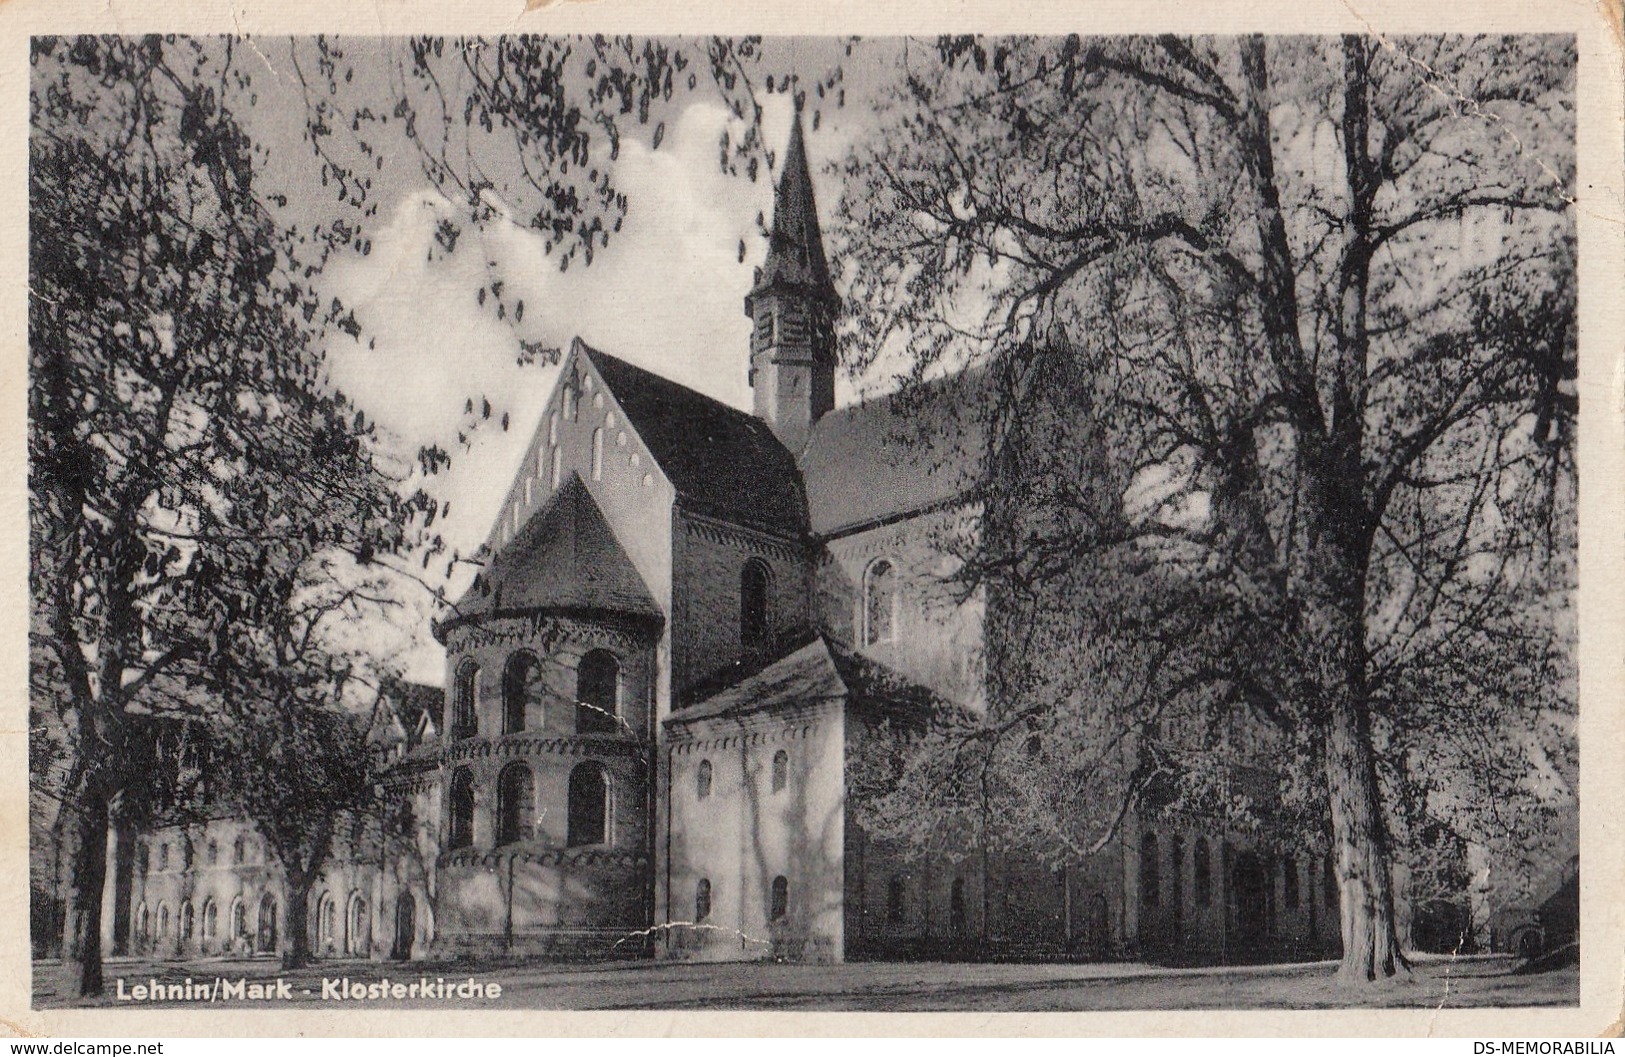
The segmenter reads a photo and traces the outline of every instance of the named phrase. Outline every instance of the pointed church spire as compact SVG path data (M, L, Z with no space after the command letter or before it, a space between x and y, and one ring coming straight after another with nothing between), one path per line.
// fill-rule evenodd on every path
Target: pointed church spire
M833 407L835 358L834 321L840 303L824 252L798 104L776 192L768 252L743 307L753 322L749 379L754 392L754 413L770 425L782 443L792 452L801 453L817 420Z
M776 191L768 254L752 291L753 295L779 284L800 287L806 292L833 300L835 292L824 250L805 144L801 112L798 104Z

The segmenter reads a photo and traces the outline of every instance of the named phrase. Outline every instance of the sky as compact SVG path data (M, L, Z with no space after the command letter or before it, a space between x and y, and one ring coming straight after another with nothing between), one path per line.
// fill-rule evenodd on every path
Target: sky
M542 235L514 222L467 229L450 255L433 238L438 222L455 214L412 160L391 164L379 179L380 210L370 255L336 258L320 278L325 290L352 308L364 331L360 342L337 334L328 347L332 380L407 454L432 441L452 451L452 468L424 484L451 506L436 526L450 547L468 556L488 533L557 377L557 366L516 364L519 338L567 349L574 337L742 409L751 406L746 374L749 330L742 303L767 247L755 224L758 214L771 218L772 182L722 174L717 143L731 117L714 95L678 102L658 150L637 139L625 141L612 173L630 203L624 225L587 268L578 260L565 273L546 255ZM262 49L268 69L253 120L273 146L270 178L286 186L311 186L311 152L289 133L305 115L277 48ZM444 655L427 631L437 609L427 589L407 589L408 604L373 634L372 648L398 657L408 678L433 685L444 682ZM840 189L830 168L871 119L863 107L824 112L818 129L806 128L821 221L829 242ZM523 325L499 320L475 299L479 286L495 276L527 307ZM793 113L789 95L762 96L764 144L782 156ZM469 400L490 400L493 414L457 446ZM473 567L464 563L446 585L454 599L472 577ZM420 572L432 583L442 582L447 563L443 558ZM837 402L854 400L855 380L841 378Z

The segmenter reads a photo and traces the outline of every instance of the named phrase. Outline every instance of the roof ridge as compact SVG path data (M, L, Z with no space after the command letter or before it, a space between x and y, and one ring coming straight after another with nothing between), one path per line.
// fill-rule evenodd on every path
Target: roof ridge
M660 385L681 389L686 393L707 402L765 437L772 437L777 443L777 437L768 424L753 413L735 406L662 374L590 346L583 345L584 350L589 356L598 360L606 360L616 366L639 374Z

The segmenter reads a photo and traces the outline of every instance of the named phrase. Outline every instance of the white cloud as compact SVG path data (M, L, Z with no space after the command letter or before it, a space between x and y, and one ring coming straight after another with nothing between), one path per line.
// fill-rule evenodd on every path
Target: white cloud
M374 237L372 253L329 267L328 288L352 308L366 331L361 345L341 337L332 343L331 373L336 384L409 451L433 441L453 452L454 466L431 489L452 504L449 516L436 527L465 555L481 543L498 511L556 378L555 368L516 365L520 337L563 348L574 337L736 406L750 406L746 379L749 326L741 304L766 248L754 229L757 214L771 215L771 181L727 177L717 167L717 142L729 116L720 106L693 103L678 118L658 151L636 142L624 142L614 176L630 202L625 224L589 268L577 263L564 273L545 255L542 235L515 224L465 229L453 254L443 253L433 234L441 218L454 218L454 206L427 190L406 196ZM523 324L500 321L475 299L478 288L500 278L510 299L525 300ZM420 648L407 665L411 677L438 682L443 662L425 627ZM490 399L493 416L470 434L467 449L455 446L468 400ZM768 143L787 140L791 104L774 96L763 119ZM838 132L810 138L815 162L840 149ZM835 189L820 197L826 221ZM430 575L444 573L444 561L430 564ZM505 412L511 425L505 433L497 425ZM739 240L746 243L746 260L738 260Z

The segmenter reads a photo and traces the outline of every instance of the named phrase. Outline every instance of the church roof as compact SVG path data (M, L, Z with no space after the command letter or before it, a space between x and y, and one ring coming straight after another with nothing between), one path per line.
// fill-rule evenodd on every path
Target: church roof
M836 295L823 245L800 116L796 113L781 175L775 194L773 221L766 258L756 278L752 295L777 286L792 286L817 291L834 302Z
M705 719L739 716L842 698L869 714L917 720L943 703L935 694L887 667L831 641L821 634L729 687L675 713L665 721L677 725Z
M492 558L491 564L456 606L455 622L467 617L539 609L600 611L660 619L663 614L578 475L572 473L541 509L525 523L519 534Z
M806 527L806 502L795 460L764 421L651 372L585 346L581 346L686 506L738 523L790 535L800 535Z
M426 715L436 730L441 729L445 694L442 688L401 679L389 678L384 681L383 690L386 698L390 703L409 740L414 738L418 724Z
M832 410L817 421L800 462L813 534L825 537L924 511L962 499L977 485L983 472L987 375L983 370L970 370L869 401Z

